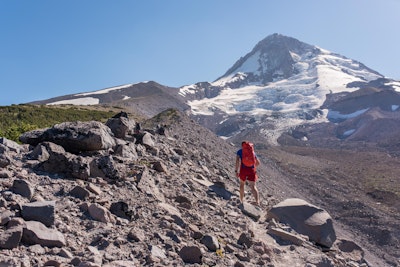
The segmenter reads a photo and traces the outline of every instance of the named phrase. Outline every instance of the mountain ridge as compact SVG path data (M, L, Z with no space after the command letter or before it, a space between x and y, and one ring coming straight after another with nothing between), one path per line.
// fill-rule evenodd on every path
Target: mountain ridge
M97 91L72 95L34 102L36 104L71 104L80 103L110 105L116 105L148 117L154 116L163 110L172 107L185 112L198 122L223 138L234 141L240 136L245 138L242 133L248 129L256 130L263 142L279 145L279 137L294 132L300 127L305 134L296 143L307 145L321 142L324 147L324 139L314 140L309 139L313 134L304 132L312 123L319 128L332 127L331 123L341 123L348 119L356 117L362 118L367 110L377 107L394 112L387 118L395 122L400 120L400 82L389 79L359 62L315 46L304 43L294 38L275 33L258 42L252 50L239 60L222 76L212 82L202 82L177 88L161 85L155 82L146 82L113 87ZM356 127L347 130L347 136L331 134L329 144L334 140L338 143L346 139L351 140L350 136L363 127ZM393 135L389 131L387 139ZM361 95L357 99L354 95ZM384 128L380 131L385 132Z

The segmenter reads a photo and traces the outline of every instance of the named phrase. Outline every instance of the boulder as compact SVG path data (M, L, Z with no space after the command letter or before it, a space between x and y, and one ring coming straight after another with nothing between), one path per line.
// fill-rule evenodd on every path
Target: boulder
M267 233L273 236L277 237L282 240L287 241L296 245L301 246L306 240L297 234L294 234L279 228L275 227L269 227L267 231Z
M196 263L201 264L202 262L202 257L203 257L201 249L197 246L185 246L179 251L179 255L185 263L195 264Z
M268 219L274 218L282 223L287 224L298 233L308 236L310 240L322 246L331 247L336 239L336 234L333 226L333 222L331 216L326 211L307 202L301 199L294 198L292 199L287 199L280 203L272 207L268 214Z
M36 166L36 169L47 172L54 173L61 173L65 172L68 168L68 162L70 157L70 153L66 153L65 149L61 146L51 142L44 142L34 149L37 150L45 150L40 152L40 153L49 155L43 157L44 161L40 163ZM37 153L31 154L33 153L29 154L36 157Z
M213 192L219 196L226 200L230 200L232 196L232 193L226 189L224 184L222 183L218 183L218 182L209 186L209 190Z
M0 168L4 168L10 165L12 161L11 157L5 153L1 154L0 155Z
M243 232L239 237L237 242L238 244L247 247L245 248L250 248L253 244L253 237L251 233L249 232Z
M55 201L42 201L40 202L35 202L29 203L22 205L22 207L21 214L23 219L29 221L29 220L38 221L42 223L48 227L54 225L55 219Z
M146 233L141 229L137 227L131 229L128 234L128 238L130 241L139 242L143 242L146 238Z
M128 143L130 144L117 144L115 148L114 149L114 154L120 156L124 158L132 159L134 160L138 159L138 154L135 147L133 143Z
M153 257L161 259L166 259L167 257L165 252L164 249L163 249L159 247L154 245L150 245L149 248L152 258Z
M197 226L193 224L189 224L188 226L188 230L189 229L191 233L190 234L191 237L195 239L200 239L204 236L203 234Z
M5 146L11 151L18 153L20 153L21 149L21 145L13 141L3 137L0 137L0 144L1 144Z
M115 137L123 139L129 134L132 133L136 123L135 122L134 120L131 120L126 117L122 116L118 117L114 117L109 119L106 123L106 125L110 128L113 133Z
M81 186L77 185L71 190L69 194L74 197L82 200L86 200L90 195L90 191L85 188L84 188Z
M19 135L19 141L25 144L29 144L35 146L42 142L43 141L42 137L47 129L37 129L23 133L20 137Z
M249 217L250 217L256 221L258 221L260 218L262 214L262 209L254 205L250 204L246 202L243 202L239 207L243 213Z
M91 175L90 170L90 163L88 159L84 157L72 155L67 163L68 168L66 171L67 175L69 175L75 178L83 180L87 180Z
M82 151L92 151L112 149L115 145L115 141L111 129L102 123L97 121L82 122L79 121L75 122L66 122L54 125L54 127L43 130L37 130L24 133L20 137L21 142L36 146L40 143L47 141L55 143L63 147L67 151L73 153L78 153Z
M167 167L165 165L162 161L155 161L153 164L153 169L157 171L157 172L168 173Z
M97 177L106 178L112 180L120 180L125 178L126 176L126 167L125 165L118 162L118 161L114 160L113 156L109 155L108 156L104 156L94 159L89 165L91 177Z
M13 212L9 210L5 210L5 211L0 212L0 226L6 225L11 219L11 218L15 216L14 212Z
M0 232L0 249L11 249L16 248L18 247L22 237L23 232L23 228L20 224L19 226L10 227L10 228L4 231Z
M204 235L201 240L201 243L205 245L210 251L216 251L220 246L217 237L216 237L212 235Z
M17 179L13 181L12 191L16 194L18 194L28 199L29 200L31 200L34 194L34 187L29 183L31 182L21 179Z
M47 172L52 173L56 173L63 174L67 176L71 176L78 179L87 180L90 175L90 167L89 160L84 157L75 155L65 151L65 149L61 146L51 142L44 142L40 144L41 148L46 150L46 152L42 151L42 153L49 155L45 161L39 163L35 168L38 170Z
M111 204L110 211L113 214L119 217L125 219L130 220L132 219L133 211L129 209L129 207L127 203L123 201L119 201Z
M346 240L342 239L337 242L337 246L339 250L343 252L343 253L346 257L358 262L362 262L363 258L364 258L365 254L364 250L358 245L354 242L350 240Z
M147 132L145 132L142 138L142 140L141 140L143 145L147 148L153 148L155 145L155 143L153 139L153 135L151 133Z
M46 147L41 144L39 144L26 156L30 159L38 160L42 162L46 161L49 159L50 155L46 148Z
M90 215L94 220L106 223L115 223L116 221L110 211L109 211L104 207L96 203L92 203L88 208L88 211Z
M45 225L40 222L34 221L27 221L23 230L22 242L25 244L30 245L38 244L42 246L53 247L60 247L65 246L66 242L64 237L62 233L54 229L47 228Z

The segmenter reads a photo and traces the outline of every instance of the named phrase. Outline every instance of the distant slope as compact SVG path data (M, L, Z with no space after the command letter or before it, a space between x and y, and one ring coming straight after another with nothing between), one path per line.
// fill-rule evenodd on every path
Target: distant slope
M189 108L189 107L178 93L180 89L171 87L164 86L152 81L134 84L130 84L113 87L91 92L62 96L45 100L32 102L31 104L60 105L62 104L83 105L92 105L115 106L121 107L127 110L127 111L136 113L146 117L151 117L168 108L175 108L183 111Z

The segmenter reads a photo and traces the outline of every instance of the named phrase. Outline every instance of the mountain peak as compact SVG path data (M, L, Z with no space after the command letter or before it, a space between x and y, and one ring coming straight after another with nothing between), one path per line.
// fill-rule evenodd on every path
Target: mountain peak
M259 42L250 52L240 59L221 77L205 87L200 85L188 87L181 89L182 95L188 99L192 112L196 116L203 116L202 120L220 135L229 138L244 131L239 127L230 127L246 116L253 128L257 123L267 139L270 143L275 143L280 135L299 125L306 123L319 123L328 121L327 114L332 111L322 108L328 96L332 99L337 99L337 97L379 83L391 90L399 90L398 85L392 84L387 80L382 80L383 76L367 67L359 62L340 55L280 34L272 34ZM206 98L192 98L200 93L212 90L218 93Z
M294 65L299 55L310 54L314 56L321 52L319 48L302 42L294 38L275 33L266 37L255 46L250 53L240 59L221 77L217 80L227 76L234 76L238 74L245 75L246 77L246 83L250 84L253 83L264 84L281 79L286 79L298 73Z

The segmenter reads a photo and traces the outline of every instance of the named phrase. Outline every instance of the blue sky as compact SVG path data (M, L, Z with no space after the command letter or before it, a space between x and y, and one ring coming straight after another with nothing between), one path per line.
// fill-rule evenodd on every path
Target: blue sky
M176 87L203 81L213 81L224 73L241 57L250 52L255 45L270 34L279 33L359 61L382 74L391 78L400 79L400 0L338 0L332 1L310 0L246 0L101 0L0 0L0 105L19 104L64 95L98 90L119 85L152 80L164 85Z

